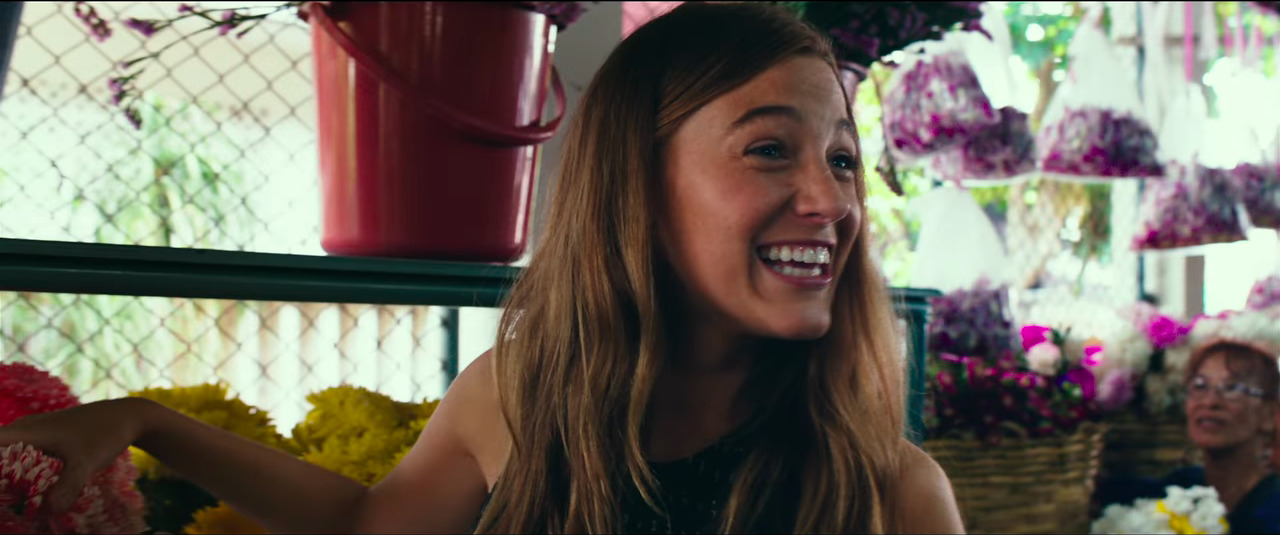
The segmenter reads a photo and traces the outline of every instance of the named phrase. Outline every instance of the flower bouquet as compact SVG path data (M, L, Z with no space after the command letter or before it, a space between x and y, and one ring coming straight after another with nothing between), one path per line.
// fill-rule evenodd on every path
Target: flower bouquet
M946 353L980 358L989 363L1006 355L1013 349L1013 325L1009 318L1007 288L993 285L984 278L971 288L952 291L942 296L930 299L931 308L930 323L926 326L927 346L932 354Z
M1243 163L1232 169L1231 174L1241 190L1244 207L1253 226L1280 230L1280 165L1263 165Z
M0 505L0 533L138 533L145 529L143 518L143 498L133 484L137 474L127 452L123 452L107 467L93 474L82 491L66 511L54 514L44 507L45 493L58 478L63 465L59 459L28 444L16 443L0 449ZM0 364L0 425L7 425L22 417L77 406L79 401L62 381L29 364Z
M1008 179L1033 171L1036 165L1034 151L1034 138L1031 134L1027 115L1013 107L1004 107L998 110L999 122L983 127L963 141L958 147L941 153L935 156L932 163L934 168L944 180L977 180Z
M956 42L956 37L927 48L922 55L912 55L894 71L883 93L884 126L888 147L901 157L910 158L926 157L959 145L985 128L999 123L1001 115L993 109L980 84L976 74Z
M778 2L794 11L817 28L831 37L838 60L867 68L884 56L919 42L941 39L944 33L954 29L983 31L979 23L982 17L981 2Z
M1090 488L1096 470L1102 432L1093 398L1095 388L1092 372L1063 358L1064 334L1044 326L1025 326L1015 335L1004 309L1003 292L980 284L976 289L953 292L936 300L941 306L930 327L931 368L925 410L927 435L923 446L948 472L969 533L1048 532L1070 527L1082 532L1086 527ZM974 353L954 353L950 350L970 350Z
M1102 517L1092 523L1090 534L1226 534L1229 528L1225 517L1227 510L1212 487L1198 486L1187 489L1170 485L1166 490L1167 494L1163 500L1140 499L1128 506L1116 504L1108 506L1103 512Z
M1221 169L1212 169L1197 165L1172 165L1170 176L1147 183L1140 211L1140 227L1130 245L1135 250L1160 250L1239 241L1247 238L1237 209L1240 193L1229 173Z

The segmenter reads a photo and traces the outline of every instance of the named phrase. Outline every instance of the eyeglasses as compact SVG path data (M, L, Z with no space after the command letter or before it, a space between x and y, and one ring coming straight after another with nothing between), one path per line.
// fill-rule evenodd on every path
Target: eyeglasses
M1238 401L1248 397L1261 398L1265 395L1263 389L1243 382L1233 381L1217 384L1210 383L1205 377L1195 376L1186 386L1186 393L1189 398L1197 398L1207 396L1210 390L1215 390L1222 399L1228 401Z

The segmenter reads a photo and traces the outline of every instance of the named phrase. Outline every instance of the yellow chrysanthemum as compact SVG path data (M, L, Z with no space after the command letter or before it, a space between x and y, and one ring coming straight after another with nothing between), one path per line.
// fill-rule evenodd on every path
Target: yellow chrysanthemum
M310 394L306 397L313 407L302 422L293 429L293 438L303 451L317 450L326 441L336 438L347 438L357 435L370 428L392 428L401 424L403 411L394 400L385 395L360 387L341 385Z
M249 405L237 398L229 396L227 386L223 384L204 384L190 387L160 388L150 388L130 393L130 396L150 399L183 414L213 426L232 432L263 444L294 453L298 450L277 431L267 413ZM150 478L171 477L172 473L155 459L142 450L131 448L131 454L141 476Z
M191 523L183 528L182 533L189 535L215 535L266 534L270 532L253 520L241 514L223 502L219 502L216 506L203 508L195 512Z
M315 407L293 431L294 440L304 448L303 459L368 485L375 483L387 475L410 449L438 405L438 401L426 401L419 403L396 402L387 396L364 388L342 385L307 396Z

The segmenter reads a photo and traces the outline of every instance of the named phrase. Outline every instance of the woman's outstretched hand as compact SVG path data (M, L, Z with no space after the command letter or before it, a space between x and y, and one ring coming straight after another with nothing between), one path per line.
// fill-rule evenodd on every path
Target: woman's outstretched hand
M0 428L0 447L23 442L59 459L64 463L57 480L48 491L48 504L53 512L62 512L71 506L94 473L106 468L135 441L142 431L143 415L147 409L148 400L137 398L126 398L89 403L62 410L25 416Z

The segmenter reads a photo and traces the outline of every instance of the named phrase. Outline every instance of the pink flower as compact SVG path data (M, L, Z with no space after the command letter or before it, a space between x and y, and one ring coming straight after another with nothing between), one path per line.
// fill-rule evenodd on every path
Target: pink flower
M1102 346L1094 345L1086 346L1083 351L1084 357L1082 361L1085 366L1091 368L1095 368L1101 365L1104 360L1104 352Z
M1153 346L1157 349L1166 349L1181 344L1189 333L1191 329L1169 316L1159 315L1147 325L1146 333Z
M1054 344L1046 341L1035 345L1028 350L1026 356L1029 368L1038 374L1046 376L1050 376L1054 375L1062 356L1061 350Z
M0 450L0 531L8 533L139 533L145 529L143 498L133 485L138 475L127 451L121 453L110 466L92 475L68 511L53 515L43 506L45 492L56 480L62 466L58 459L42 452L29 445L18 443ZM0 425L7 425L24 416L79 406L79 401L61 380L26 363L0 364Z
M1053 330L1051 327L1033 325L1022 326L1020 330L1022 345L1024 351L1028 350L1035 346L1050 340Z

